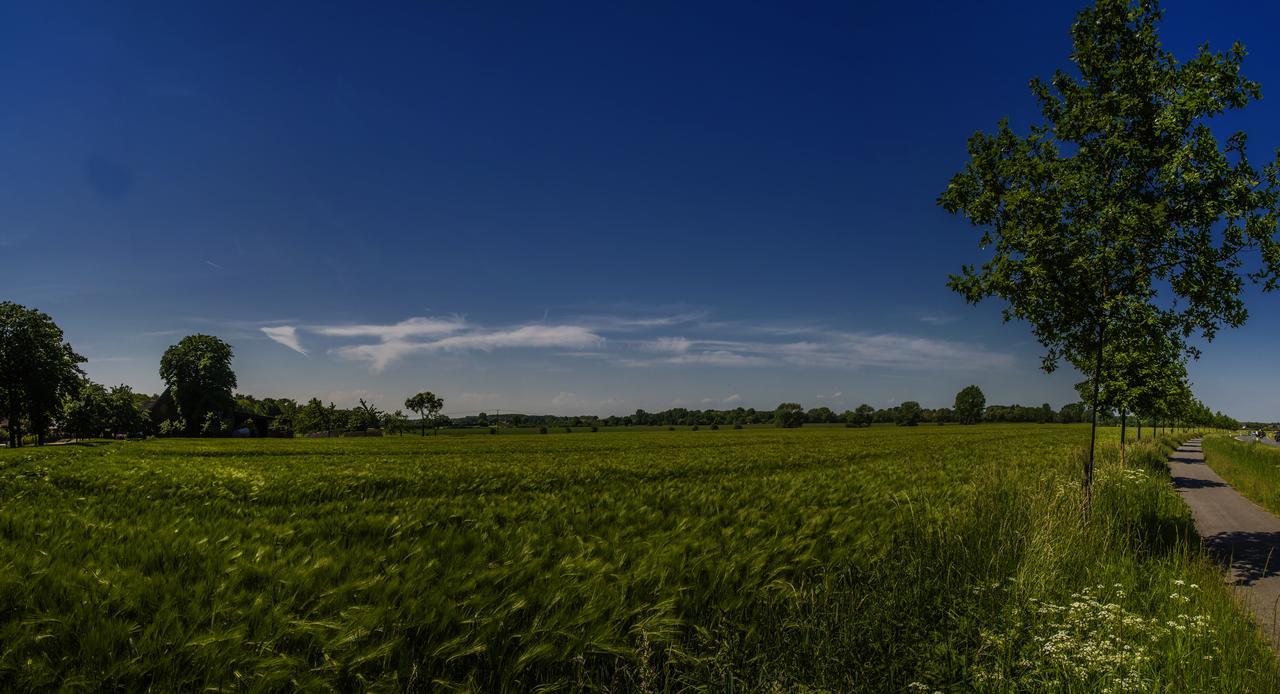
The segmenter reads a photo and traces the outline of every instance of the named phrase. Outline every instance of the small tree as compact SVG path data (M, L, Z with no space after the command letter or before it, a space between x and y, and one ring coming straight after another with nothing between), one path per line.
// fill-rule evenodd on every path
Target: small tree
M868 404L865 403L858 406L853 412L857 426L862 427L866 427L870 426L873 420L875 409Z
M954 404L954 412L957 421L962 424L975 424L981 422L986 403L985 395L977 385L971 385L964 388L956 394Z
M805 418L805 413L801 405L797 403L782 403L774 410L774 423L776 427L785 428L797 428L803 425Z
M434 432L436 428L435 420L437 415L443 407L444 402L442 398L429 391L425 391L416 394L407 399L404 404L405 408L418 414L420 418L422 427L422 435L424 437L428 419L432 420Z

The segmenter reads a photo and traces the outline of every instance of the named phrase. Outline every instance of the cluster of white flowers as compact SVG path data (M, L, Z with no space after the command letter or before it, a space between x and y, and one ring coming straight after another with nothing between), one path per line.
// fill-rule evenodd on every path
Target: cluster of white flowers
M977 668L971 676L983 688L998 687L1009 678L1027 683L1064 678L1098 691L1135 691L1148 689L1152 652L1164 652L1170 638L1187 646L1214 633L1208 616L1184 613L1199 587L1177 579L1170 598L1182 613L1171 619L1147 618L1127 610L1119 603L1127 597L1123 585L1116 583L1109 588L1099 585L1075 592L1063 605L1031 598L1029 634L1034 652L1019 658L1011 672ZM1005 647L1014 645L1006 638L984 630L982 635L985 646L996 652L1010 653ZM1214 654L1200 654L1205 660L1213 660Z

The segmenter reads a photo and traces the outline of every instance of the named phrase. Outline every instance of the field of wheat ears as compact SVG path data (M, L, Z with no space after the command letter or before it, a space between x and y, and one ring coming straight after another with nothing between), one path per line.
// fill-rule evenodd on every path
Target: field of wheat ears
M1079 467L1089 430L1068 424L611 433L551 436L302 440L169 440L0 451L0 690L63 688L171 691L212 687L264 691L289 689L579 691L1279 691L1275 658L1201 552L1187 511L1169 485L1162 463L1171 440L1132 446L1122 468L1115 431L1106 432L1092 515L1082 523Z

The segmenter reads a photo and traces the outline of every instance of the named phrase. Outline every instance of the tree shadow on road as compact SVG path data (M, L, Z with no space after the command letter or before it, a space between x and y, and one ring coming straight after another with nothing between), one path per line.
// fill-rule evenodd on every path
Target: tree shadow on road
M1214 558L1229 567L1233 571L1236 585L1248 585L1263 578L1280 574L1280 536L1280 532L1256 532L1236 531L1219 533L1203 539L1205 547Z
M1225 482L1180 476L1171 477L1174 488L1181 489L1225 488L1230 487Z

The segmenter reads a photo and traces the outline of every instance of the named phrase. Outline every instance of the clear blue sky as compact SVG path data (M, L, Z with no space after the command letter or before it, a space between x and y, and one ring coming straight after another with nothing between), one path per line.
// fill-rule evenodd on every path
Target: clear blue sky
M980 258L976 231L934 206L936 195L964 162L966 137L1008 115L1020 130L1037 118L1026 80L1065 65L1076 3L473 3L351 3L343 10L312 3L88 3L9 3L0 12L0 297L44 309L64 328L95 380L156 392L161 352L184 334L209 331L233 343L242 392L351 402L362 395L391 410L416 389L445 395L448 411L618 412L674 406L889 405L909 398L940 407L968 382L982 385L991 403L1064 404L1077 375L1038 371L1039 349L1024 325L1000 323L997 303L970 308L943 286L948 273ZM1239 39L1251 50L1246 70L1271 96L1220 126L1248 129L1257 158L1280 144L1280 9L1262 2L1167 3L1164 43L1182 57L1203 40L1222 48ZM1210 405L1241 417L1276 419L1280 408L1271 380L1280 296L1251 293L1248 326L1222 335L1192 369L1196 390Z

